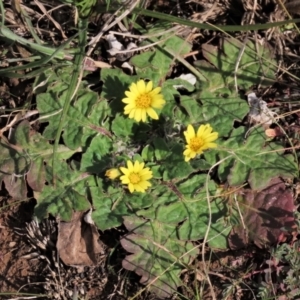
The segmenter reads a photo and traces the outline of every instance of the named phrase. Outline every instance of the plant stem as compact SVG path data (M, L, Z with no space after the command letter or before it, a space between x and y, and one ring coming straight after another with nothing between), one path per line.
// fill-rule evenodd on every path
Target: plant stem
M78 28L79 32L78 41L78 51L74 57L74 70L71 76L70 80L70 84L67 92L66 97L61 116L57 131L53 149L52 171L53 185L56 186L55 173L55 165L56 155L60 138L68 111L72 101L76 94L76 92L80 84L81 78L80 73L81 75L83 70L82 63L85 56L85 47L87 43L87 34L88 18L78 19Z

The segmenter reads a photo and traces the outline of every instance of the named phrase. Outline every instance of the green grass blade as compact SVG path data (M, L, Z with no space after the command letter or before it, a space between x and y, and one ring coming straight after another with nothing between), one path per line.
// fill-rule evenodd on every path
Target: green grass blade
M151 17L159 19L184 25L201 29L218 30L228 32L243 31L256 30L260 30L267 29L293 23L299 23L300 19L293 19L277 22L268 23L262 24L238 25L214 25L199 23L180 18L162 13L148 10L140 8L134 8L133 11L134 13L138 13L142 15Z

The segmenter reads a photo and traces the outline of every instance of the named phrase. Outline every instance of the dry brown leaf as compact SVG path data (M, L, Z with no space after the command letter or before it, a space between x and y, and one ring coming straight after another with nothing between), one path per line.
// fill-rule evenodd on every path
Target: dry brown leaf
M86 223L84 220L85 212L74 212L72 218L70 222L60 222L58 226L58 233L57 248L59 255L61 259L66 265L79 266L89 266L97 264L96 258L96 254L103 253L103 248L99 241L99 234L97 229L95 225Z

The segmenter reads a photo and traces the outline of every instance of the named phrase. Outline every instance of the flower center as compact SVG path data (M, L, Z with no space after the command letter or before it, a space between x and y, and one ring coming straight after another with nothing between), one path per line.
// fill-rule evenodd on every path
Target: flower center
M195 152L199 151L204 144L204 143L203 139L202 139L198 137L195 137L191 139L190 142L190 146L191 150Z
M151 96L148 95L150 94L143 94L138 97L137 96L136 103L136 107L139 108L149 108L151 106L151 102L152 100Z
M129 176L129 179L132 184L136 184L140 182L141 180L140 176L139 175L135 173L131 173Z

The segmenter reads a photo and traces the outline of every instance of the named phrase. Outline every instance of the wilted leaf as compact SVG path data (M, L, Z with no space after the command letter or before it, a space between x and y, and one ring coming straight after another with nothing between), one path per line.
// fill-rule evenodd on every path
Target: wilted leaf
M248 243L253 241L258 247L264 247L273 244L277 242L281 234L285 233L284 228L290 228L295 224L294 215L295 206L291 189L287 189L285 184L280 178L273 178L267 188L261 191L253 191L249 189L242 190L238 193L239 203L239 209L241 210L243 221L238 225L234 226L229 237L229 244L232 249L238 249L247 246Z
M18 200L27 198L27 186L25 178L27 173L30 169L30 159L26 153L22 154L22 149L18 147L14 149L14 146L10 147L9 145L0 143L1 158L0 161L0 183L3 181L8 192L12 197ZM15 150L18 148L19 151Z
M28 173L27 174L27 181L30 187L35 191L41 192L45 184L45 171L44 162L43 158L38 158L31 163L31 167Z
M32 130L29 121L25 120L20 122L13 132L10 138L10 144L0 144L1 155L0 164L0 180L3 180L6 188L10 195L16 199L25 199L27 196L27 183L35 192L43 190L45 183L45 169L44 162L47 162L50 166L52 162L53 147L41 134ZM57 155L57 159L68 158L75 152L62 145L59 145Z
M99 234L95 226L95 225L87 223L84 219L85 213L81 212L74 212L70 221L66 222L61 221L58 225L58 231L57 250L62 261L67 265L78 266L89 266L97 264L96 255L103 252L103 249L101 245L98 241L99 237Z
M23 200L27 198L27 189L25 177L16 177L12 175L8 176L4 176L3 180L5 185L5 187L8 192L10 196L17 200Z

